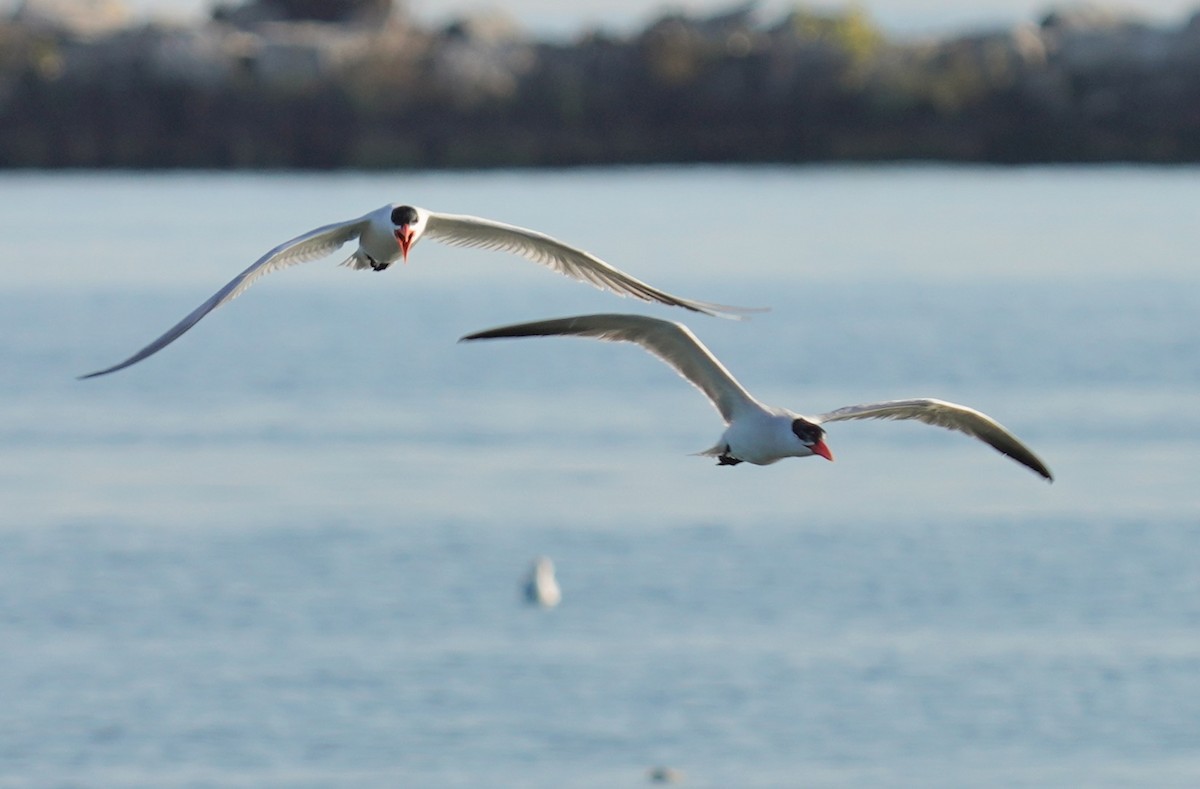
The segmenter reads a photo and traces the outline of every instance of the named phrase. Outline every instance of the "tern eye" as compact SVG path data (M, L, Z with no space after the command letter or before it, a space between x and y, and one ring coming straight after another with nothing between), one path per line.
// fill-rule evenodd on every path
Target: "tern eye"
M410 206L400 206L393 209L391 213L391 221L395 226L408 225L416 223L418 217L416 209Z

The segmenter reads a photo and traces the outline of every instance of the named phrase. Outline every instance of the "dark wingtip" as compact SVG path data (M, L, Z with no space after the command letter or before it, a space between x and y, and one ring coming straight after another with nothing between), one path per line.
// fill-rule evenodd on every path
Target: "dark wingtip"
M501 330L486 330L470 334L459 338L458 342L463 342L484 339L493 339L518 336L528 336L526 335L510 333Z
M1028 460L1024 459L1018 461L1022 463L1042 477L1049 483L1053 484L1054 480L1053 475L1047 467L1036 458L1033 458Z
M114 366L97 371L82 375L76 377L76 380L85 380L103 376L130 366L133 362L127 361Z
M988 443L1003 455L1029 469L1050 483L1054 482L1053 475L1047 466L1031 451L1024 447L1019 445L1015 447L1001 447L989 441Z

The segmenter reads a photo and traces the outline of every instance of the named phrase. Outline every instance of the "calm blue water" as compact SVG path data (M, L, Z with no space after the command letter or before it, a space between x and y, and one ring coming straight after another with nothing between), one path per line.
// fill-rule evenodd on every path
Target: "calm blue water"
M696 787L1196 786L1200 778L1200 274L1196 261L1200 170L819 168L810 169L675 169L424 175L1 175L0 316L0 787L646 786L651 765L671 765ZM770 467L722 468L687 454L710 446L722 427L707 402L638 349L568 339L456 345L459 335L501 323L615 309L685 319L756 396L803 412L892 397L939 396L985 409L1028 442L1058 475L1054 486L965 437L910 424L842 423L829 430L837 462L792 459ZM576 242L658 286L694 298L773 308L747 322L719 321L617 299L503 255L422 244L408 265L382 274L347 272L326 261L272 275L155 358L102 380L73 380L139 349L279 240L396 199L525 224ZM523 606L518 584L536 554L554 557L565 600L550 612Z

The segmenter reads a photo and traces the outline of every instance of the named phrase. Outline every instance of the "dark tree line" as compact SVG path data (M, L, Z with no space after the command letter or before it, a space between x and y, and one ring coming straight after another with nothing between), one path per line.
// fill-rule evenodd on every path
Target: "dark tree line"
M1049 56L1020 58L995 42L960 42L929 53L892 46L868 26L792 17L770 30L751 29L738 21L699 29L680 19L665 19L631 40L593 36L568 45L508 43L477 45L487 64L481 84L505 86L472 92L445 76L446 51L477 52L460 31L407 35L396 49L385 48L296 85L269 84L251 68L215 83L163 79L134 62L113 73L54 71L50 43L9 29L0 44L0 167L249 168L388 168L526 166L676 162L804 162L926 159L983 162L1200 161L1200 60L1172 62L1161 68L1077 68Z

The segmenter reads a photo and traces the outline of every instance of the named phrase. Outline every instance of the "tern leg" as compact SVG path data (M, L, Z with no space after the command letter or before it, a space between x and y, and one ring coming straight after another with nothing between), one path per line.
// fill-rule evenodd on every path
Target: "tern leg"
M744 461L730 455L730 448L727 444L724 450L718 457L718 466L734 466Z

